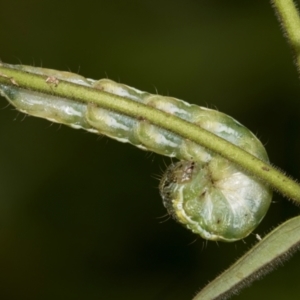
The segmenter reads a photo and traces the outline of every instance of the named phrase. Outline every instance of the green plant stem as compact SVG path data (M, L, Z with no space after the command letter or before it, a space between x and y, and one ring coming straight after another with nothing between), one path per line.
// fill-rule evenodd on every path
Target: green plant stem
M280 23L282 27L286 37L293 50L295 57L295 61L299 74L300 72L300 21L299 14L293 1L291 0L271 0L272 3L275 10Z
M47 96L47 94L58 96L64 98L83 102L96 104L100 107L118 112L135 118L146 119L150 122L167 130L171 131L184 138L188 139L217 153L238 165L284 195L293 200L300 203L300 186L298 184L270 165L258 159L240 148L193 124L179 118L143 104L133 101L129 99L88 87L60 80L59 84L55 86L46 82L47 77L19 70L13 69L5 65L0 65L0 84L6 85L38 92Z

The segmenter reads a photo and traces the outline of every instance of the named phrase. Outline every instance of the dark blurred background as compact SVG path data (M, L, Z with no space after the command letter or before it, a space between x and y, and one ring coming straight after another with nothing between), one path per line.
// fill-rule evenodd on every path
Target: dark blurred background
M158 178L171 159L142 151L132 146L32 117L27 117L8 106L5 98L0 98L0 300L27 299L126 299L163 300L190 299L202 287L232 263L256 242L254 234L242 241L229 244L204 241L171 220L167 220L158 191ZM2 1L0 12L0 59L4 62L15 64L19 63L75 72L93 79L106 77L150 92L173 96L199 105L217 109L234 117L254 132L266 146L272 163L295 178L299 178L300 152L299 132L300 128L300 84L291 53L268 1L181 0L127 1L114 0L58 1L17 0ZM241 293L236 299L299 299L300 252L285 265ZM275 193L272 206L267 216L255 232L263 236L281 222L299 213L299 209Z

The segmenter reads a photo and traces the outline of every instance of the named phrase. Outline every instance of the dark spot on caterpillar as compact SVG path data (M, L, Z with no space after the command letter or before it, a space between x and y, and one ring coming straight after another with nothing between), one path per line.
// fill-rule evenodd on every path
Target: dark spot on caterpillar
M221 220L219 219L217 219L217 224L220 224L221 222Z
M263 165L262 170L266 171L270 171L270 168L266 167L268 166L264 166Z
M187 167L185 171L187 174L191 174L194 169L195 163L193 162L191 162L190 166Z
M213 187L215 183L215 181L211 172L209 171L211 170L208 170L207 175L207 180L209 180L212 185Z
M136 118L140 121L145 121L147 120L143 117L139 116Z
M207 192L206 190L202 192L200 196L201 197L205 196Z

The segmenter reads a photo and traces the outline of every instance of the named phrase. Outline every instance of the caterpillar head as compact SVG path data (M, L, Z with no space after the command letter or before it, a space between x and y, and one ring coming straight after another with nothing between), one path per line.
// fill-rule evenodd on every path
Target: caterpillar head
M218 241L217 240L229 242L238 240L246 237L257 227L265 215L269 207L272 196L271 190L251 176L238 169L225 159L216 155L213 159L205 163L198 163L186 161L181 161L171 165L167 170L163 176L160 183L160 192L163 199L163 203L172 217L177 221L181 223L187 228L198 234L205 239Z

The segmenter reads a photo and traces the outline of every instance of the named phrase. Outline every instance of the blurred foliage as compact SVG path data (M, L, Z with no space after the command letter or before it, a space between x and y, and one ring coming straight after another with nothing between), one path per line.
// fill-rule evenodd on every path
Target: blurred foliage
M141 151L129 145L121 144L107 138L72 129L18 113L1 98L0 103L0 188L0 300L67 299L191 299L197 290L221 272L255 242L254 234L243 241L231 244L208 242L202 240L166 217L157 188L159 177L170 159ZM265 143L272 163L299 179L300 85L290 50L283 38L269 1L224 1L220 0L152 1L88 0L83 3L69 0L59 1L16 0L1 2L0 19L1 60L8 63L20 63L76 72L93 79L105 77L151 92L169 95L225 112L251 129ZM296 279L299 275L300 254L298 252L289 262L239 295L238 299L261 299L265 296L274 299L295 299L298 295ZM273 227L290 217L298 214L298 208L276 194L271 210L256 232L262 236Z

